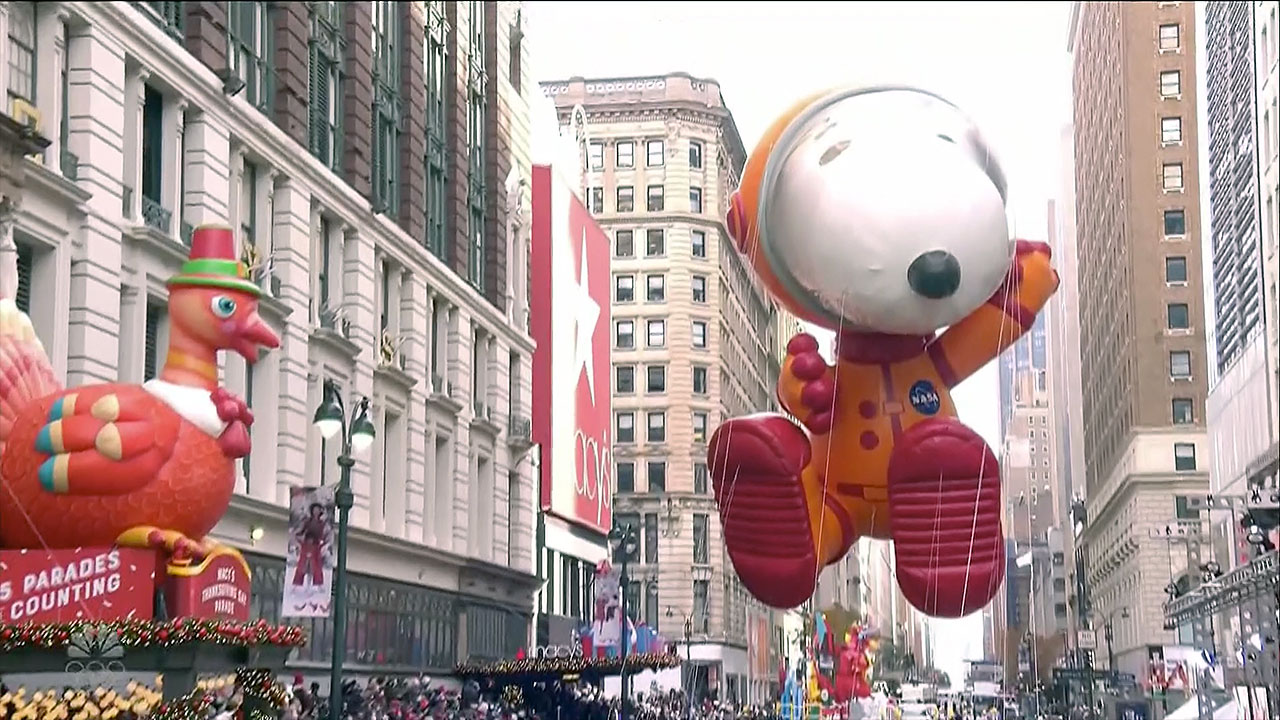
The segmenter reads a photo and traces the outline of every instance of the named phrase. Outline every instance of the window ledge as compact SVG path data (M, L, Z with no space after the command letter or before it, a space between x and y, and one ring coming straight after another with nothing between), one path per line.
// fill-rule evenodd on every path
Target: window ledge
M1163 240L1167 242L1181 242L1186 240L1187 236L1184 234L1167 234L1163 236Z
M126 237L147 249L163 257L165 261L177 267L188 259L188 251L186 246L172 237L146 225L139 224L129 228L125 232Z
M379 363L374 370L375 379L379 379L387 381L401 389L406 394L418 383L417 379L411 376L399 367L393 364Z
M310 339L332 350L336 353L353 361L359 355L359 347L342 332L334 329L317 326L311 332Z
M78 206L92 197L92 193L85 190L76 183L42 164L28 159L25 171L24 181L30 188L44 195L50 195L62 200L66 206Z

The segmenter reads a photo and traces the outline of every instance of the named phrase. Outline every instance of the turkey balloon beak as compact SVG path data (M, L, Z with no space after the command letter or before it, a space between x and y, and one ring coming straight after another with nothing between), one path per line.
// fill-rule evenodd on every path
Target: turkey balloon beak
M231 342L232 348L249 362L253 363L257 361L260 349L274 349L279 347L280 343L279 338L274 332L256 312L252 312L245 319L243 323L234 335Z

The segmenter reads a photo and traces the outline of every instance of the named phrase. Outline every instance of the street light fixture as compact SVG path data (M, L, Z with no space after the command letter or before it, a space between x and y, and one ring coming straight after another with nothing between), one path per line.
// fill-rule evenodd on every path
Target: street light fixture
M621 665L620 680L622 698L619 713L619 720L628 720L628 707L629 695L626 660L629 653L629 636L627 598L627 591L629 587L628 564L638 551L639 546L636 529L630 524L619 525L615 524L606 536L613 549L613 557L620 567L619 586L621 641L621 656L623 661ZM339 720L337 717L330 720Z
M1130 612L1127 606L1114 609L1107 616L1104 626L1104 636L1107 644L1108 660L1108 669L1111 681L1115 685L1118 681L1118 672L1116 668L1116 661L1113 646L1114 633L1113 626L1113 621L1117 613L1119 614L1121 619L1128 619L1130 616Z
M340 468L340 481L335 493L335 504L338 512L337 545L333 590L333 631L329 707L329 720L342 720L345 700L342 696L343 667L346 651L346 581L349 514L355 502L349 477L355 462L352 454L361 454L372 445L376 432L369 415L369 399L362 395L352 410L349 423L345 421L346 414L341 392L336 383L327 380L324 385L323 399L314 416L314 425L326 441L341 433L342 446L337 461Z

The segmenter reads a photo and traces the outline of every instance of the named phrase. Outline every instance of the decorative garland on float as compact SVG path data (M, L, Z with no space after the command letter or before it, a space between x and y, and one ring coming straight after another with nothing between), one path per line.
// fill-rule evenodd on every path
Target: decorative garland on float
M569 657L537 658L527 658L475 664L471 663L458 664L455 668L455 674L464 677L532 674L553 675L568 675L592 672L605 674L621 672L624 666L629 670L658 670L678 667L681 661L678 656L671 654L644 653L623 657L591 657L579 655Z
M241 708L246 710L246 720L275 720L287 702L287 692L270 670L242 669L235 674L200 681L190 694L165 704L160 691L136 682L130 682L125 695L101 686L93 690L37 691L27 698L25 688L19 688L0 697L0 717L9 720L79 720L145 717L149 720L205 720L220 702L236 692L241 694ZM162 684L157 677L157 689Z
M25 624L0 626L0 653L29 649L63 649L72 644L74 638L85 633L100 637L105 633L114 635L123 648L169 648L188 643L210 643L215 645L237 647L257 647L262 646L297 647L305 643L306 637L302 628L294 626L277 626L261 621L247 623L218 620L206 620L185 618L171 621L127 620L98 622L76 621L67 623Z

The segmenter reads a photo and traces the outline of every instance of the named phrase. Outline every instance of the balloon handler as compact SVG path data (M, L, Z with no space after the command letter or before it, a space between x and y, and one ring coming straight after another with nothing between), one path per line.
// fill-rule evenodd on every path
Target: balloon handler
M808 98L773 123L746 162L739 190L731 197L727 223L730 235L775 299L801 320L835 331L835 366L827 364L814 337L801 333L790 340L777 389L780 405L800 423L780 414L759 414L727 420L709 442L708 459L728 552L743 583L759 600L778 608L794 608L812 595L820 569L841 559L860 536L894 541L897 580L907 601L930 617L960 617L985 606L1001 585L1005 566L999 461L985 441L957 418L950 391L1026 333L1059 284L1047 244L1010 239L1006 216L1007 189L1003 172L974 124L953 104L928 92L902 85L841 89Z

